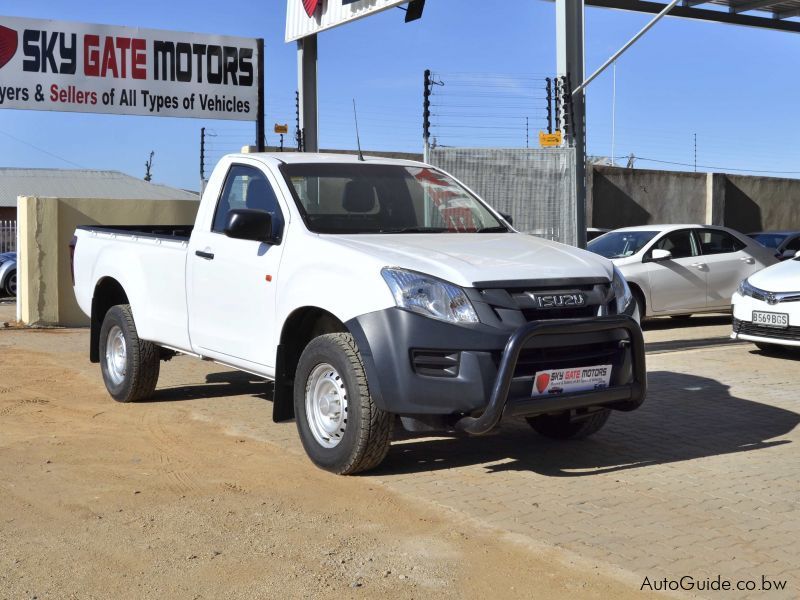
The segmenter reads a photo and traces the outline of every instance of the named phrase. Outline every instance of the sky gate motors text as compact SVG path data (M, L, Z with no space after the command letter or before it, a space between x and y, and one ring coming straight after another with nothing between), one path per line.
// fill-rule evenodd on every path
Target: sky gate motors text
M204 83L250 87L254 82L253 49L230 46L154 40L150 54L153 62L152 76L154 81L171 81ZM145 80L147 76L148 55L147 40L141 38L118 36L102 36L87 34L82 36L83 61L81 65L83 74L88 77ZM78 35L74 33L50 32L43 30L25 29L22 36L23 70L27 72L67 74L75 74L78 67Z

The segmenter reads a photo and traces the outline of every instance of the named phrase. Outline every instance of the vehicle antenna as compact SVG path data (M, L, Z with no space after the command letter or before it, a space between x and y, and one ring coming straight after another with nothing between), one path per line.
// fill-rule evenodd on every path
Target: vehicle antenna
M357 141L358 153L358 159L361 161L365 161L361 148L357 117L356 104L354 97L353 99L354 118L355 124Z

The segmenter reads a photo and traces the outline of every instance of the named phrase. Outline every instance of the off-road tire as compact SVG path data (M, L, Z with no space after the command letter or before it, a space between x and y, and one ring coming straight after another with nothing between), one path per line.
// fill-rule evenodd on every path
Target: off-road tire
M322 335L313 339L304 350L299 360L294 382L294 404L297 428L305 450L312 462L321 468L337 474L349 475L375 468L383 461L389 449L393 422L393 415L378 408L370 394L363 364L356 343L350 333L334 333ZM340 374L346 388L347 410L346 427L341 439L334 448L326 448L317 441L311 431L306 410L306 395L309 378L316 367L326 362Z
M106 313L100 330L100 362L103 379L109 393L117 402L130 402L149 398L155 389L160 371L160 348L154 343L140 340L129 304L115 305ZM115 325L123 332L126 348L126 370L123 381L115 383L110 376L106 359L109 334Z
M526 419L530 426L541 435L548 438L561 440L586 438L600 430L609 418L611 411L607 409L601 409L589 416L575 421L571 421L569 412L553 415L543 415Z

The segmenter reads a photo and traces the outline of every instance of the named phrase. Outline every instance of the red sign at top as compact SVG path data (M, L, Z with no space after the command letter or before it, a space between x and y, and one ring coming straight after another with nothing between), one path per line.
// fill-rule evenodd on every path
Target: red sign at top
M302 0L304 8L309 17L313 16L316 9L320 2L320 0Z

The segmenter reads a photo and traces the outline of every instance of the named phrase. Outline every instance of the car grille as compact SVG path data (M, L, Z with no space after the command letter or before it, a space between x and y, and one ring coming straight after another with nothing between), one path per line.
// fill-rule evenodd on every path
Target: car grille
M586 345L579 347L574 346L559 348L527 348L522 350L515 368L514 377L533 377L538 371L550 369L587 367L602 364L618 364L621 355L619 341L612 341ZM500 355L495 359L499 361Z
M735 333L754 336L792 341L800 341L800 327L796 326L791 326L785 329L781 329L756 325L750 322L733 318L733 329Z
M561 319L588 318L609 314L615 314L616 306L609 281L596 280L588 282L576 282L564 281L558 286L545 286L541 285L518 287L481 287L476 291L479 295L477 300L488 305L491 315L481 314L481 321L488 322L486 316L499 320L503 324L518 326L534 321ZM580 295L584 302L579 305L563 305L544 307L537 305L535 298L543 296L575 296Z

